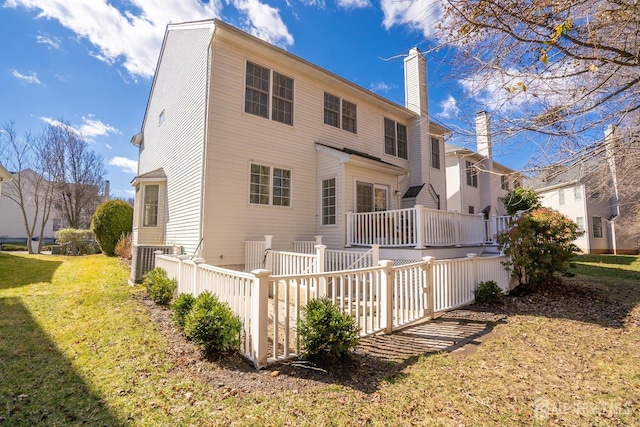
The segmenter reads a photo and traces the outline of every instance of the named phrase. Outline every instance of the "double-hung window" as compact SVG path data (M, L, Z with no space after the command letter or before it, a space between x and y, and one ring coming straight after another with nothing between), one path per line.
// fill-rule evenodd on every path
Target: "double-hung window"
M478 187L478 178L477 171L474 164L468 161L465 161L466 169L466 177L467 185L475 187Z
M558 192L559 204L560 206L564 206L565 204L565 196L564 189L559 189Z
M504 190L508 191L510 190L509 185L509 180L508 176L502 175L501 178L501 188Z
M324 92L324 123L328 125L342 129L353 133L357 133L357 105L334 95Z
M578 201L583 199L583 187L579 185L580 186L576 186L574 190L574 197L575 201Z
M289 207L291 203L291 170L280 168L257 164L251 164L250 177L250 203L257 204Z
M144 189L143 226L148 227L155 227L158 225L159 185L145 185Z
M246 113L252 114L290 125L293 125L293 95L294 87L292 79L284 75L248 61L246 67L245 108Z
M593 238L603 238L603 233L602 218L600 217L596 216L592 217L592 234Z
M385 153L391 155L406 159L408 158L407 141L407 128L404 124L397 123L393 120L386 118L384 119L385 147Z
M336 178L330 178L322 181L322 225L336 225Z
M440 146L439 139L435 138L436 137L431 137L431 164L432 168L436 169L440 169Z

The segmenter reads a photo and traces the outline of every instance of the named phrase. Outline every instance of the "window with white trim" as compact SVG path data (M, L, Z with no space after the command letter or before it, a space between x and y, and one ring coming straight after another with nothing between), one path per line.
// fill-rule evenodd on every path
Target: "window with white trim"
M340 97L324 92L324 123L328 125L348 131L353 133L357 133L357 105L353 103L340 98Z
M143 226L148 227L156 227L158 224L158 212L159 190L159 185L144 185L144 195L143 218Z
M431 164L432 168L439 169L440 169L440 143L438 139L434 137L431 137Z
M584 231L584 217L576 217L576 221L577 227L579 231Z
M583 187L581 186L576 186L574 189L574 195L575 201L578 201L583 199Z
M592 219L592 234L593 238L603 238L603 233L602 218L600 217L594 216Z
M564 206L565 204L565 198L564 189L559 189L558 192L559 204L560 206Z
M466 179L467 185L472 186L477 188L478 186L478 180L477 169L476 169L474 164L468 161L465 161L466 171Z
M245 96L245 112L274 120L289 125L293 125L293 98L294 86L293 79L270 69L247 61L246 65ZM269 102L271 99L271 111L269 108Z
M389 203L388 198L389 190L388 186L357 181L356 184L356 210L358 213L367 212L376 212L388 210Z
M385 153L391 155L405 159L408 159L407 136L407 127L388 118L384 118L385 148Z
M322 181L322 197L321 195L322 203L322 225L336 225L336 178L330 178Z
M290 207L291 199L291 171L286 169L257 164L251 164L250 171L250 203L255 204Z
M509 180L508 176L505 175L501 175L501 188L504 190L508 191L510 190L509 185Z

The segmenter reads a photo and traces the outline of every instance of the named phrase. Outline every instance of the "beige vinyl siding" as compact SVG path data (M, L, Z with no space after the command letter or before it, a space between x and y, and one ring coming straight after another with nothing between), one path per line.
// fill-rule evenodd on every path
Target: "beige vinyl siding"
M166 186L164 182L144 182L139 185L140 190L136 194L136 206L137 212L143 213L134 217L134 223L137 234L137 238L136 242L140 244L156 244L161 245L166 241L165 234L165 229L163 225L166 221L167 214L166 191ZM143 226L144 200L144 185L159 185L158 204L158 226Z
M290 248L290 241L298 239L311 239L319 228L319 199L320 183L317 168L316 142L339 148L346 147L380 157L401 167L408 168L408 161L384 155L383 117L387 116L406 122L407 118L401 116L402 109L391 107L370 94L333 80L323 81L311 67L292 60L285 55L258 49L253 45L236 45L225 38L223 32L214 38L211 89L208 126L209 130L206 172L205 238L204 243L206 261L219 265L241 264L244 260L244 240L262 239L265 234L274 235L274 247ZM290 126L244 112L245 69L247 60L294 79L294 125ZM286 168L292 170L292 191L291 208L253 205L248 202L249 168L252 162L264 165ZM358 111L357 134L323 124L323 99L325 91L356 104ZM337 220L340 225L328 238L332 245L344 239L344 211L340 206ZM344 195L351 202L351 196Z
M317 155L318 174L317 181L319 186L316 213L317 211L317 230L316 235L323 235L323 244L330 248L338 249L344 247L345 239L344 225L345 223L345 200L343 167L336 157L328 155L324 153L318 152ZM335 178L336 182L336 225L322 225L321 210L321 189L320 184L323 179Z
M144 126L144 140L140 155L139 175L162 167L167 175L166 190L167 199L165 216L166 224L166 244L182 245L187 253L193 253L199 243L202 190L202 178L208 57L208 48L213 24L202 25L187 29L169 29L153 86ZM137 231L141 242L145 235L141 226ZM164 121L159 125L159 116L164 110Z

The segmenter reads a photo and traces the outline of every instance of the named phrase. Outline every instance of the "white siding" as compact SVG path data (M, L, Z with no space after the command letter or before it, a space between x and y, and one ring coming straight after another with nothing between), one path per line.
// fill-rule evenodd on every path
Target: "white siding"
M321 235L319 213L320 176L329 173L337 173L337 166L319 172L316 150L316 142L341 149L345 147L379 157L407 170L409 161L384 154L384 116L406 124L411 114L393 106L379 100L367 91L359 91L335 79L325 80L307 65L293 60L286 55L263 50L253 44L239 45L215 34L213 48L212 79L208 122L209 134L206 173L205 239L204 244L206 261L219 265L238 264L243 262L243 241L259 239L266 234L274 235L274 247L285 246L292 240L312 238L315 232ZM285 75L294 80L294 127L244 112L245 66L247 60ZM291 208L249 204L249 170L251 162L292 170L292 197ZM323 100L325 91L357 105L357 134L323 124ZM351 184L345 179L345 194L339 196L339 229L329 232L324 242L341 247L344 238L344 212L353 202ZM397 187L397 179L394 175L393 187Z
M166 216L166 244L183 245L187 253L193 253L199 243L202 191L202 178L205 126L206 95L208 63L208 47L213 27L210 23L189 28L173 29L169 27L165 40L148 105L143 129L144 141L140 151L139 174L143 174L162 167L167 175L166 188L167 205ZM159 117L164 111L164 121L160 124ZM135 213L139 219L141 209Z

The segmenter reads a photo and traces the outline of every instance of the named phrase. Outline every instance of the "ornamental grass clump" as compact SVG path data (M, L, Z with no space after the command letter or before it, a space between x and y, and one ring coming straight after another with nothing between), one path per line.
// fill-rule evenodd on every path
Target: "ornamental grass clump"
M171 301L177 289L177 280L168 278L167 273L164 269L158 267L146 273L143 277L143 283L151 299L156 303L160 305L168 305Z
M234 314L227 303L220 302L216 296L208 292L204 292L195 299L193 305L184 318L184 333L189 339L199 346L207 353L223 351L235 350L239 347L242 324L238 316Z
M344 313L326 297L321 299L312 299L303 310L303 315L298 321L298 334L304 357L311 359L327 357L342 358L356 348L359 343L359 329L355 318Z

